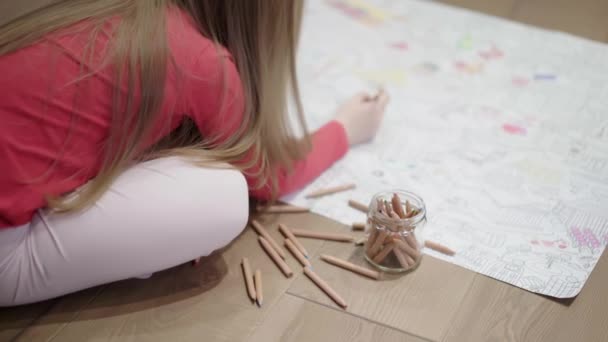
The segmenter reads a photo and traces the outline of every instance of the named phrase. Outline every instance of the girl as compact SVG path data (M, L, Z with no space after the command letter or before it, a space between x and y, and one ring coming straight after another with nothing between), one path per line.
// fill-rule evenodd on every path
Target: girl
M295 55L303 5L301 0L22 0L3 11L0 24L0 276L0 307L40 301L108 282L150 274L208 254L230 243L247 224L249 195L265 201L302 188L346 153L349 146L373 139L389 98L382 91L376 98L360 93L338 108L335 119L310 135L306 134L297 87ZM296 106L297 127L305 138L295 139L286 114L288 95Z

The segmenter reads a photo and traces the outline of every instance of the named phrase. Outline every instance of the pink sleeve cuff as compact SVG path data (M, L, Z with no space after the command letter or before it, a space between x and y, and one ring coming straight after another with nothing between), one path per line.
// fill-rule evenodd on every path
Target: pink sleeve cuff
M336 120L332 120L318 130L316 134L314 143L316 146L317 140L321 140L326 144L325 148L330 152L333 157L334 161L336 161L344 156L349 151L349 144L347 135L344 126Z

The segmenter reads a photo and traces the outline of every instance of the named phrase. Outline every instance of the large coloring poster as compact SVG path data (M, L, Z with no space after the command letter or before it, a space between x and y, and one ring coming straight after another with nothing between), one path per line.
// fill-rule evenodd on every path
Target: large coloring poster
M399 188L416 192L425 200L429 216L426 237L451 247L458 253L452 258L428 251L433 256L531 291L555 297L572 297L578 294L598 260L608 240L608 46L567 35L546 31L424 1L386 0L309 0L307 4L299 57L299 74L306 114L313 129L330 120L337 105L359 90L374 91L380 84L389 90L392 99L379 135L373 143L352 149L347 156L301 193L288 199L291 203L308 206L315 212L348 224L365 219L364 215L348 207L345 202L351 198L367 203L375 192ZM314 200L305 199L304 194L315 189L355 181L356 190Z

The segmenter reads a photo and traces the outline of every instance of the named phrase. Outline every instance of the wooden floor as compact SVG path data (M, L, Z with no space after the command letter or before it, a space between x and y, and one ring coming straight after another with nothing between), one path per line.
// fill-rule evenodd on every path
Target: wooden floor
M601 42L608 42L608 1L603 0L488 0L438 0L443 3L466 8L496 16L552 30L558 30Z
M335 268L317 260L320 253L328 253L364 265L361 252L350 244L302 240L313 257L313 266L346 300L350 307L345 311L339 309L301 273L301 269L292 257L287 261L296 272L290 280L284 277L261 250L252 231L248 230L224 251L206 258L198 268L185 265L155 275L149 280L129 280L87 290L58 299L18 308L0 309L0 341L83 341L92 340L171 341L608 341L608 258L605 253L579 296L572 301L558 301L539 296L427 256L417 271L402 277L389 277L381 281L372 281ZM528 23L569 32L600 41L608 41L608 0L446 0L445 2ZM261 268L265 278L265 301L261 310L248 301L239 264L243 256L249 257L253 268ZM275 226L279 221L305 229L344 230L339 224L311 213L266 218L274 237L280 238Z
M291 257L288 261L296 276L286 279L260 248L253 231L247 230L226 250L206 258L198 268L186 265L160 273L147 280L129 280L91 289L59 299L24 307L0 310L0 340L45 341L127 340L133 341L432 341L605 341L608 337L608 297L605 292L608 281L608 257L603 256L582 292L575 300L562 302L536 295L427 256L416 271L403 277L388 277L380 281L369 280L323 263L317 257L322 253L334 255L364 265L361 251L351 244L301 239L312 257L314 270L343 295L349 306L346 311L341 310L304 276L298 263ZM295 227L339 231L346 229L332 220L310 214L297 214L278 217L270 216L264 219L274 237L280 239L276 226L279 221ZM265 300L261 310L252 305L247 296L239 261L245 256L249 258L253 268L260 268L264 274Z

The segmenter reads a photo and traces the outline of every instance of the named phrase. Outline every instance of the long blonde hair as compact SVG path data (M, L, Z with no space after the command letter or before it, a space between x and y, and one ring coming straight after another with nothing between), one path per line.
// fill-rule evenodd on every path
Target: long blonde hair
M306 133L303 139L296 139L287 114L288 94L294 101L297 120L303 132L307 133L297 83L295 57L304 0L59 0L13 20L0 27L0 55L6 54L36 42L48 34L82 21L90 23L91 30L90 39L85 56L93 56L93 42L107 21L116 17L122 18L112 37L112 53L107 56L108 62L115 66L115 84L110 132L103 153L104 158L98 175L72 199L49 197L49 205L57 210L68 211L81 209L93 203L105 192L116 177L134 162L147 158L178 154L187 156L202 166L209 166L217 162L229 163L244 171L256 164L261 166L256 174L249 175L259 179L257 186L271 185L273 194L277 192L274 174L278 166L288 167L306 153L311 146ZM157 120L162 102L167 70L172 65L166 35L166 10L173 6L179 7L190 15L202 34L230 51L235 61L242 83L245 99L244 119L237 133L225 141L219 141L213 137L191 141L178 134L172 141L157 145L142 155L142 144ZM125 82L129 85L127 96L121 93L119 86ZM139 90L141 100L136 105L134 98L135 90Z

